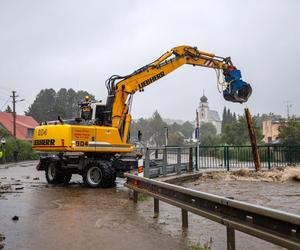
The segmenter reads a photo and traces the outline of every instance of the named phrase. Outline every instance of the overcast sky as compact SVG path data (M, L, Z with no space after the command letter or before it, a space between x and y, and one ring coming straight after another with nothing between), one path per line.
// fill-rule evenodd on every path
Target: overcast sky
M211 52L221 56L231 56L233 63L242 70L243 79L252 84L253 93L248 103L243 105L226 102L217 89L215 72L211 69L186 65L146 88L144 93L135 93L132 112L134 118L150 117L156 109L163 117L187 120L194 120L196 108L204 89L211 108L219 111L220 116L225 105L237 113L243 113L243 108L247 105L254 114L271 112L286 115L287 100L292 105L291 113L300 116L299 60L300 56L300 1L294 0L220 1L183 0L158 1L112 0L107 1L69 0L0 0L0 108L4 105L12 90L16 90L19 96L27 100L17 104L17 112L21 113L28 108L40 90L44 88L69 88L86 90L92 93L99 99L106 100L107 92L103 82L112 74L125 75L152 61L165 52L178 45L186 45L197 46L199 50Z

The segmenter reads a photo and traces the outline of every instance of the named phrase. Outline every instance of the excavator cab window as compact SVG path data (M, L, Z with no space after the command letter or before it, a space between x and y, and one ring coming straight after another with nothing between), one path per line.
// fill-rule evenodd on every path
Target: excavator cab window
M95 116L96 124L99 125L104 125L105 121L105 116L104 114L106 106L104 105L97 105L96 108L96 112Z

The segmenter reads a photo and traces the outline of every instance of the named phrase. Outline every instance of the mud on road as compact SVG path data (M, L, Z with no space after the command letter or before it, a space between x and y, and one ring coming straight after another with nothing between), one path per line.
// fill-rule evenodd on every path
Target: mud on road
M118 179L117 187L108 189L91 189L83 187L80 175L73 177L69 186L52 186L46 184L44 172L37 172L35 168L36 162L16 164L6 168L0 164L0 184L3 188L0 192L0 233L6 237L0 244L4 244L4 249L113 249L188 249L188 242L180 237L173 237L162 231L161 226L154 221L149 222L138 212L139 208L133 204L132 200L128 200L129 194L128 189L123 187L123 179ZM12 216L18 216L18 220L12 220Z

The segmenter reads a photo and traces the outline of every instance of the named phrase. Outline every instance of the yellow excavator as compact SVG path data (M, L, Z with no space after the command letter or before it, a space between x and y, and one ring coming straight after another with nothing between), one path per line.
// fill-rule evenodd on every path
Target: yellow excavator
M46 122L35 128L32 143L32 149L39 151L46 151L54 153L41 158L36 169L45 171L47 182L53 184L66 183L70 181L72 174L81 174L85 184L90 187L109 187L115 184L116 175L121 176L124 172L129 171L137 161L128 155L134 151L134 147L129 141L129 132L131 121L130 111L132 103L133 93L144 91L144 88L170 73L185 64L210 68L216 71L218 78L218 83L222 86L223 96L227 101L243 103L247 101L252 92L251 86L242 80L240 71L232 63L230 57L221 57L207 52L199 51L196 47L186 46L178 46L167 52L154 61L126 76L113 75L105 82L108 92L108 96L105 104L91 100L87 97L80 105L81 117L66 121L60 118L53 122Z

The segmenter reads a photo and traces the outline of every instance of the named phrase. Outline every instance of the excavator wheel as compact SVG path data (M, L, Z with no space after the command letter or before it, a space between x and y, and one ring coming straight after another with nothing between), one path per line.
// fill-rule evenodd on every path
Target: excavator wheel
M116 173L110 162L106 161L98 161L96 162L90 162L86 167L83 173L83 180L86 186L94 188L100 187L104 188L108 188L113 186L115 185Z
M66 184L70 182L72 175L73 174L68 173L64 173L60 168L58 163L56 162L52 162L48 164L45 169L45 175L46 179L49 184L62 184L62 183Z
M59 184L63 182L64 176L63 172L59 169L58 164L55 162L51 162L46 166L45 171L45 175L46 179L49 184Z

